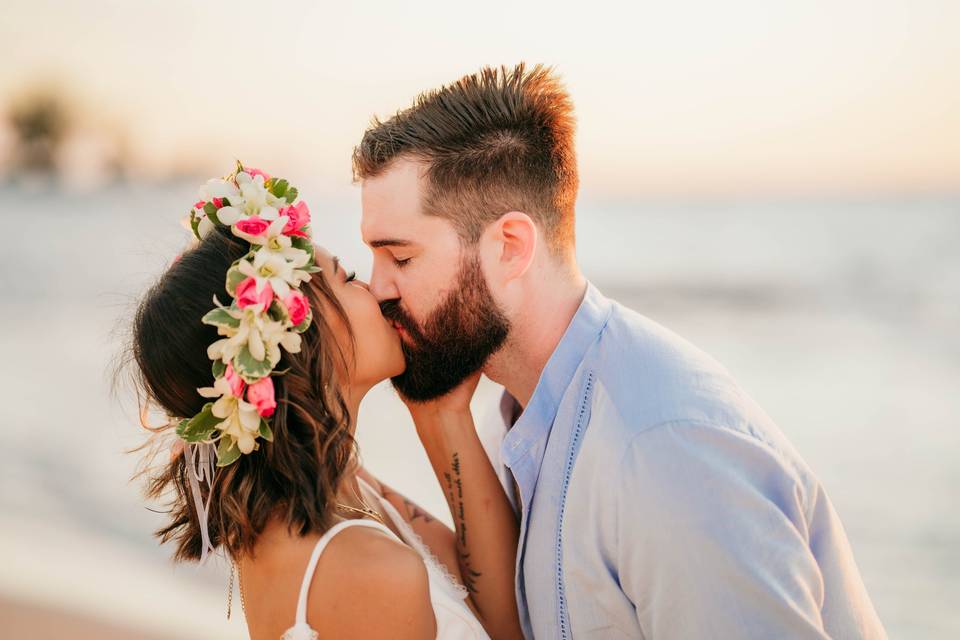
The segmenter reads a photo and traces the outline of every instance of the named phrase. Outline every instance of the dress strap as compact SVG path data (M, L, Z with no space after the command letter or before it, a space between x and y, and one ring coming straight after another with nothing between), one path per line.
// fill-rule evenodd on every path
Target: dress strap
M364 519L353 519L343 521L335 525L322 535L316 544L308 563L300 590L295 620L297 625L306 625L307 602L309 590L318 561L322 552L333 537L342 530L351 526L362 526L383 530L396 540L396 535L387 527L375 521Z

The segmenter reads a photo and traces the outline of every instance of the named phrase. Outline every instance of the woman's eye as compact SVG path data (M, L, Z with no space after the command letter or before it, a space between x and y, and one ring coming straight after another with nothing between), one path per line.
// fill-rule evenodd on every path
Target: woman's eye
M411 260L413 258L408 258L404 259L394 259L394 261L397 267L402 268L408 264Z
M346 275L345 282L347 283L351 282L355 280L357 275L355 271L351 271Z

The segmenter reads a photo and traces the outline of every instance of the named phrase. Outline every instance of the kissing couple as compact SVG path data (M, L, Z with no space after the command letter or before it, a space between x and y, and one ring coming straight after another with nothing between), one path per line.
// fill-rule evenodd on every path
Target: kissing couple
M884 631L865 589L840 520L818 479L774 423L717 362L669 330L604 296L579 270L575 253L575 208L578 184L572 100L553 70L523 65L485 69L417 97L412 106L370 126L354 150L353 169L362 194L361 235L374 256L370 283L360 282L330 250L313 244L323 228L288 180L239 164L232 175L207 182L189 217L196 240L145 294L133 321L133 354L144 396L171 419L156 435L173 443L150 477L147 495L172 502L168 520L157 534L182 561L201 561L221 549L233 563L250 636L255 640L341 638L408 640L622 638L884 638ZM392 488L391 481L360 465L354 437L359 406L369 389L389 378L407 407L450 510L453 530ZM477 428L469 405L482 373L505 388L499 403Z

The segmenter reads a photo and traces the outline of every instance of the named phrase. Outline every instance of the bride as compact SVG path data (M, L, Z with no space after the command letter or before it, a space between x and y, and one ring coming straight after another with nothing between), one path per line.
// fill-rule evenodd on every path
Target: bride
M234 561L249 634L255 640L334 638L448 639L521 638L514 592L514 570L519 526L476 434L468 405L477 377L435 402L407 405L454 518L454 532L359 465L354 435L359 405L368 390L385 379L402 375L405 366L399 335L383 317L373 295L327 251L311 243L309 210L287 182L239 165L232 176L208 182L189 217L198 242L179 257L143 297L133 323L133 354L140 384L149 402L167 412L171 423L156 430L174 440L169 461L154 470L147 487L150 498L170 500L170 520L156 533L162 542L171 542L179 561L201 561L220 548Z

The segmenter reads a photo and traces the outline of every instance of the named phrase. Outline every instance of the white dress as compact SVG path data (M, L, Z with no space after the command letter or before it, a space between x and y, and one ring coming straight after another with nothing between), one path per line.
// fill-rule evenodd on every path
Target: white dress
M306 617L308 592L319 557L328 543L338 533L349 526L363 526L378 529L416 550L424 561L428 574L430 597L436 620L437 640L490 640L485 630L464 601L468 594L466 590L434 555L392 505L365 483L371 493L376 494L383 508L402 536L399 540L391 529L376 521L364 519L343 521L330 528L317 542L306 569L299 596L296 614L295 625L285 632L281 640L319 640L318 634L308 623Z

